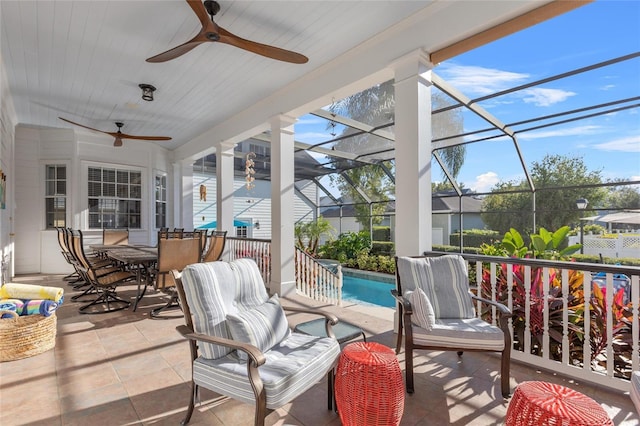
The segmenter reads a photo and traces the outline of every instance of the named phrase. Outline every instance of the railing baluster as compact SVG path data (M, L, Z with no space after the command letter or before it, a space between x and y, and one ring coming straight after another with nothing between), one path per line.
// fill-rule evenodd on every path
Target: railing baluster
M606 296L605 300L606 314L606 355L607 377L613 377L614 373L613 337L613 300L614 296L613 277L613 273L606 273Z
M639 316L640 316L640 276L631 276L631 293L632 307L632 330L636 331L632 335L632 371L638 371L640 368L640 332L638 332L640 324Z
M530 328L531 320L531 267L527 265L524 268L524 279L525 301L525 313L524 346L524 350L525 354L530 355L531 353L531 326Z
M569 363L569 353L570 349L568 332L569 333L568 327L569 321L568 303L569 289L569 273L568 269L563 269L561 273L562 287L561 289L562 293L562 306L563 304L562 315L563 326L562 333L562 342L561 346L562 350L562 360L563 364L568 365Z
M591 329L591 276L591 272L583 272L583 281L584 303L584 316L583 320L584 324L583 358L583 369L591 374L592 368L591 366L592 362Z
M545 267L543 269L543 282L542 295L541 293L543 304L543 322L542 351L541 356L547 359L551 359L551 351L549 337L549 316L550 292L549 284L550 276L550 272L549 268Z

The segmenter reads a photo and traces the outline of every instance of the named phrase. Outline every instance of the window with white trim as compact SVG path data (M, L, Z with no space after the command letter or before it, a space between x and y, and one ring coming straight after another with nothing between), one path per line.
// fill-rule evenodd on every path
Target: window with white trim
M166 175L156 175L155 180L155 227L158 229L168 226L166 225L167 203L167 179Z
M101 167L88 167L88 203L89 209L88 228L93 229L102 229L123 228L137 229L141 228L142 185L141 172L133 170Z
M248 227L246 226L237 226L239 227L235 227L236 233L236 237L241 238L248 238Z
M45 165L45 205L46 227L48 229L59 227L66 227L67 185L66 165Z

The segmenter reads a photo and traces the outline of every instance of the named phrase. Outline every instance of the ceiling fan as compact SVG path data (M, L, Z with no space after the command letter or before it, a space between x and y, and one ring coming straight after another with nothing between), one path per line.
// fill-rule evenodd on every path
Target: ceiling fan
M126 134L121 132L121 128L123 127L124 123L120 122L114 122L118 128L117 132L110 132L104 131L90 127L59 117L62 120L71 124L75 125L91 130L107 134L115 138L114 142L114 146L118 147L123 145L123 139L147 140L152 141L162 141L171 140L171 137L161 136L139 136Z
M205 0L204 3L200 0L186 0L200 21L202 27L198 34L190 40L185 43L145 60L148 62L163 62L174 59L188 52L199 45L205 42L219 42L231 45L269 58L292 63L301 64L308 62L308 58L302 54L244 39L233 34L216 24L212 17L219 12L220 6L217 1L209 0Z

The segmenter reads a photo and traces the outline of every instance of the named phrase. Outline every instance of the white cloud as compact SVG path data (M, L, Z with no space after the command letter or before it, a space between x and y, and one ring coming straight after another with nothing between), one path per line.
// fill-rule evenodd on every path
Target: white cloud
M611 84L607 85L606 85L600 88L600 90L606 91L612 89L616 87L615 85Z
M521 91L525 95L522 100L526 103L532 103L537 106L549 106L564 101L570 97L576 95L576 93L557 89L534 88Z
M587 135L591 135L597 132L600 127L598 126L588 125L586 126L578 126L570 128L560 129L556 130L536 131L521 133L517 135L518 139L524 140L527 139L537 139L557 137L576 136Z
M469 186L471 189L477 192L486 192L490 191L493 186L499 182L498 175L494 172L487 172L475 177L477 179L472 183Z
M594 145L594 148L605 151L637 152L640 152L640 135L637 135L628 137L597 144Z
M437 69L437 73L456 88L469 96L474 95L486 95L515 86L529 77L528 74L510 72L506 71L475 66L442 65Z

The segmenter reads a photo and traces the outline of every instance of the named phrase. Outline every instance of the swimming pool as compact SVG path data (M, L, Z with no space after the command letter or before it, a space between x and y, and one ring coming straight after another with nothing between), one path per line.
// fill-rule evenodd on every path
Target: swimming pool
M391 295L390 291L395 288L395 284L379 281L369 278L364 278L343 274L343 280L342 297L343 301L347 301L360 304L368 304L392 308L395 307L395 300Z

